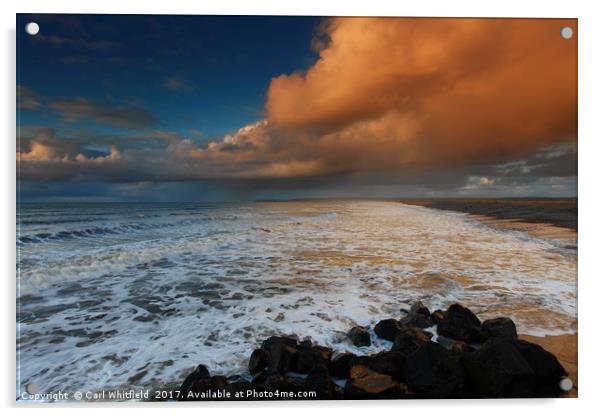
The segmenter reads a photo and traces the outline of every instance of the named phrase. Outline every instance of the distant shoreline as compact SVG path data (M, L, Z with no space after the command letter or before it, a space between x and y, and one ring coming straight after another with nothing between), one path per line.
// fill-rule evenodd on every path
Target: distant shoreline
M527 223L535 223L548 224L577 231L577 198L492 198L490 199L403 199L398 201L402 203L444 210L460 212L503 220L512 220Z

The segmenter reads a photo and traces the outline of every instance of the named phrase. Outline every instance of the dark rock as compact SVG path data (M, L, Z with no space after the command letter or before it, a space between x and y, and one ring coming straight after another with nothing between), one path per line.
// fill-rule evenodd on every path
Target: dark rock
M369 356L358 356L351 360L350 365L351 367L358 366L362 366L378 373L389 375L399 381L403 380L403 374L406 358L403 354L393 351L385 351Z
M328 400L333 398L334 394L334 384L332 381L328 368L323 365L316 365L309 373L305 381L305 388L307 391L316 392L316 397L312 397L310 398L321 400Z
M396 336L397 336L401 329L401 325L398 320L392 319L386 319L380 321L375 325L374 330L376 334L379 338L391 341L394 341Z
M267 368L267 372L269 375L278 374L283 375L287 372L292 371L296 371L297 366L298 352L297 348L298 344L295 339L288 337L278 337L274 336L269 338L262 343L262 349L266 350L269 356L269 360Z
M528 363L523 357L513 343L504 339L496 339L491 342L484 344L482 348L474 352L462 354L462 363L467 373L467 380L477 397L488 398L511 397L534 397L534 372Z
M419 328L425 328L430 327L434 325L434 323L429 316L419 313L415 313L409 312L411 313L400 321L403 326L407 326Z
M294 347L298 347L298 341L295 337L291 336L271 336L262 342L262 346L265 350L269 351L271 346L274 344L282 344Z
M299 351L298 355L296 372L303 374L307 374L316 366L320 365L327 366L332 355L332 349L330 348L319 346L314 346L306 342L302 342L299 346Z
M475 351L476 350L465 342L456 340L442 336L438 336L437 341L438 344L451 351L456 353L469 352Z
M225 389L225 388L228 383L227 379L225 376L219 375L215 375L217 376L211 376L210 381L212 388L217 389Z
M227 379L228 384L242 381L246 381L246 379L239 374L235 374L235 375L228 376Z
M533 371L537 390L536 395L539 397L558 397L562 392L559 386L560 380L568 375L566 371L555 356L538 345L521 340L516 340L514 345L522 356L527 362Z
M460 362L460 356L452 353L436 343L429 341L408 359L405 366L405 379L408 386L421 398L452 398L456 396L458 390L463 386L465 378L465 373Z
M268 365L270 361L270 355L264 348L260 348L253 351L249 360L248 367L250 374L254 375L265 369Z
M334 384L333 389L333 399L336 400L342 400L344 397L344 391L342 387L336 384Z
M348 337L354 345L358 347L367 346L371 346L371 341L369 333L364 327L356 326L351 329L347 334Z
M515 340L519 338L518 337L516 327L513 321L509 318L503 317L492 319L487 320L482 323L482 332L484 337L488 339L489 338L499 337L504 338L511 340Z
M201 364L190 374L189 374L182 384L179 390L182 397L186 397L187 394L191 389L194 384L201 381L210 379L210 374L206 366Z
M443 320L438 324L437 329L438 334L454 339L471 343L475 343L483 341L483 337L481 329L481 322L470 310L458 304L454 304L445 312Z
M396 338L392 347L391 351L399 352L403 354L407 357L415 353L423 346L431 340L432 334L417 328L403 328Z
M193 381L187 389L180 388L180 395L178 398L179 401L190 401L213 400L228 400L229 398L224 395L224 391L228 388L229 384L225 376L213 376L209 378L198 378ZM207 397L207 392L219 392L220 397Z
M422 302L418 301L411 306L410 310L410 314L419 314L424 315L428 317L430 316L430 311Z
M346 384L343 395L345 399L357 400L358 399L393 399L410 398L413 396L404 384L398 383L389 375L381 374L361 365L351 367L350 378Z
M312 344L311 338L307 338L299 342L298 343L298 348L301 349L312 348L313 346L313 342Z
M332 375L336 378L345 379L349 377L349 373L351 366L351 361L357 356L352 353L342 353L334 358L330 363L330 367Z
M439 310L434 311L430 316L432 321L436 324L437 324L443 320L444 318L444 311L439 309Z
M267 370L262 370L253 377L252 382L252 383L257 384L263 384L267 382L268 378Z

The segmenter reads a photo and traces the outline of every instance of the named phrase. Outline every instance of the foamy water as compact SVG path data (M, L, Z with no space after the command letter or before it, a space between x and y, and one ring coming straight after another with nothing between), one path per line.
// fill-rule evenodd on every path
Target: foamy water
M561 241L540 239L523 233L490 228L467 215L405 205L396 202L338 201L318 202L261 203L241 205L138 204L24 205L20 209L18 305L17 392L32 381L43 391L110 389L124 387L143 387L181 381L187 371L202 362L214 373L244 373L249 354L262 339L274 334L295 334L335 348L363 354L380 347L356 349L344 337L351 325L372 325L383 318L404 316L399 310L420 299L433 309L461 301L482 317L511 316L522 333L537 335L569 333L576 331L576 250Z

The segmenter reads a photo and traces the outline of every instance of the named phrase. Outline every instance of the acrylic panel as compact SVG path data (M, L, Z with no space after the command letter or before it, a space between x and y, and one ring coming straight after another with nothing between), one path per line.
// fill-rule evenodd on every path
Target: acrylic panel
M576 397L577 393L577 19L250 16L19 14L17 18L17 271L16 398L17 402L237 400L321 400Z

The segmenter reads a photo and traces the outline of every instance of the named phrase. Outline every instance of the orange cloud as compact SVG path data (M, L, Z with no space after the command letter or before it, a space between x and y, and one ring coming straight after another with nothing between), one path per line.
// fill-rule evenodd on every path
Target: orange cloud
M358 170L477 162L512 157L550 144L576 140L577 118L577 39L565 40L560 35L561 28L568 25L576 29L577 20L537 19L337 18L329 21L323 30L330 41L320 52L319 60L305 73L278 76L270 84L266 107L268 121L279 130L314 136L316 150L329 159L328 153L342 153L349 162L348 170Z

